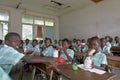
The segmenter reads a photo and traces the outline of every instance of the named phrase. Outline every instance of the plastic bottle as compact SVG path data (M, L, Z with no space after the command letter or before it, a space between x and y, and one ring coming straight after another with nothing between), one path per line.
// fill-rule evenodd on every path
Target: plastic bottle
M91 69L92 67L92 60L90 56L86 57L86 58L84 62L84 67L87 69Z

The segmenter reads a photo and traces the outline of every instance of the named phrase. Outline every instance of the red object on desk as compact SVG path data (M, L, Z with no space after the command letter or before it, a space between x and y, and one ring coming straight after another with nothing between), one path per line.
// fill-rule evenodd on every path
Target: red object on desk
M60 63L64 63L65 61L65 59L63 58L54 58L54 60Z

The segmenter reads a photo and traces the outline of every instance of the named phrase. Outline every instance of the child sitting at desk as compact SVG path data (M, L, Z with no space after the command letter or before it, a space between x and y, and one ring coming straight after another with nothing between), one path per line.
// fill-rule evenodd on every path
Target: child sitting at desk
M45 41L45 48L42 49L42 54L40 55L48 57L53 57L54 48L53 47L51 44L52 44L52 40L50 38L46 38Z
M100 68L101 69L105 69L105 68L107 64L107 60L106 55L99 51L100 46L101 42L100 44L100 39L96 37L92 37L91 39L90 37L89 44L89 49L87 53L87 58L89 55L93 62L93 67Z
M74 51L77 52L81 52L81 42L78 38L78 40L76 40L76 46L74 46Z
M72 62L72 60L74 56L74 51L71 49L69 49L70 45L70 41L68 39L64 39L62 42L62 46L63 46L61 50L60 48L60 57L63 58L68 61Z
M32 60L32 56L25 56L24 54L17 51L16 48L18 48L18 47L20 43L20 35L16 33L12 32L8 33L5 37L5 43L4 47L0 49L0 68L2 68L3 69L5 73L9 74L9 73L11 70L14 64L15 65L20 61L18 60L22 59L26 61L33 61L34 63L34 60ZM53 67L54 65L56 69L57 69L55 61L51 60L53 61L49 60L47 60L41 57L38 62L48 62L52 64ZM0 80L2 80L2 77L0 77Z

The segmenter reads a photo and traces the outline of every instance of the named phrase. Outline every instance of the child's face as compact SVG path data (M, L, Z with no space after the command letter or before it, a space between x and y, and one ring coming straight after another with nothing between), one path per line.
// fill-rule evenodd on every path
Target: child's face
M39 43L36 41L35 41L31 44L34 46L35 46Z
M20 44L21 40L20 41L20 37L14 36L13 35L9 41L8 40L8 45L13 47L14 48L18 48Z
M62 42L63 48L68 49L70 45L65 41Z
M90 41L89 44L89 48L92 49L98 50L100 46L98 42L96 41Z
M76 41L76 44L79 45L82 43L80 41Z
M102 39L104 40L101 40L101 45L102 47L106 45L106 39Z
M47 46L51 45L50 41L48 40L46 40L45 43L46 47Z

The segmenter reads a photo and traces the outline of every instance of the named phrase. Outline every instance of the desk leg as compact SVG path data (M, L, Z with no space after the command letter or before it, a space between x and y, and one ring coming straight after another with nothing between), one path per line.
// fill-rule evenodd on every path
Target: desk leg
M48 80L52 80L53 74L53 70L51 70L50 77L50 79Z
M34 80L36 69L35 65L32 72L32 76L31 80Z

